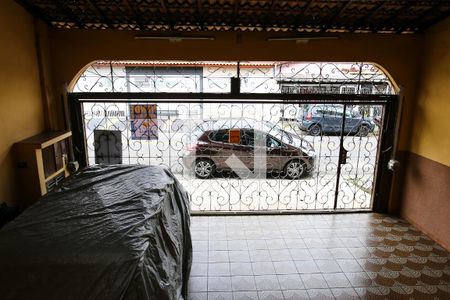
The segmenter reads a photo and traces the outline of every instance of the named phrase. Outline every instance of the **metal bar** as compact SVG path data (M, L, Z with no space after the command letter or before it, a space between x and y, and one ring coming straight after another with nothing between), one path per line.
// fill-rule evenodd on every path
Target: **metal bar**
M335 195L334 204L334 210L336 210L339 191L340 178L341 168L341 158L343 151L343 142L344 138L345 126L346 112L347 106L348 105L344 104L343 111L343 115L341 125L340 140L340 144L338 158L337 170L336 179Z
M112 86L112 92L115 93L114 82L114 73L112 63L110 63L109 67L110 65L111 84Z
M100 92L78 93L70 93L74 99L83 99L84 101L93 100L101 101L102 100L131 101L127 99L132 99L137 102L140 100L154 101L156 99L159 101L167 99L174 99L180 102L190 102L188 100L196 100L200 99L211 100L226 100L216 102L224 102L227 100L234 100L233 103L237 100L244 100L247 102L253 100L257 100L258 102L271 103L270 100L276 100L280 101L291 100L299 103L303 100L316 100L322 103L333 102L337 101L341 103L352 101L360 103L383 103L396 99L398 95L374 95L362 94L358 95L354 94L271 94L262 93L260 94L252 93L241 93L237 94L225 93L140 93L126 92L122 93Z
M387 102L353 101L341 101L331 100L327 101L311 100L306 100L296 101L292 100L286 101L276 101L246 100L248 101L240 100L236 101L228 100L221 101L215 100L211 101L207 99L204 99L192 101L179 101L175 102L172 100L153 100L149 99L131 100L127 100L119 101L116 99L99 99L101 100L93 99L78 99L79 103L107 103L111 102L124 103L145 103L149 102L156 103L169 103L190 104L194 103L213 104L239 104L243 103L254 104L335 104L366 105L385 105Z
M149 98L141 99L116 99L112 98L98 99L95 98L91 99L86 99L82 98L78 100L81 103L86 103L90 102L103 103L115 102L120 103L145 103L149 102L162 103L178 103L182 104L193 103L217 103L238 104L242 103L261 104L344 104L367 105L384 105L389 101L369 101L345 100L319 100L315 99L299 100L260 100L256 99L252 100L247 100L243 99L239 100L226 100L194 99L190 100L168 99L153 99Z
M374 212L370 209L363 209L341 210L311 210L313 209L308 210L282 210L274 211L276 210L264 211L265 210L259 211L199 211L192 211L190 216L219 216L230 215L243 216L266 215L287 215L310 214L332 214L339 213L348 214L359 213L357 214L364 213L370 213Z
M309 81L305 80L299 81L279 80L276 82L279 84L308 84L315 85L319 84L326 85L334 85L332 84L340 85L344 85L349 84L347 85L354 84L370 84L374 85L381 84L388 84L390 83L385 80L364 80L352 81L344 80L340 81L338 80L332 81L318 82Z
M403 104L404 97L402 87L400 90L400 94L397 99L398 99L397 104L397 110L395 113L395 121L394 119L395 124L395 128L393 134L393 135L392 155L391 159L395 159L395 155L397 154L398 141L400 132L401 118L402 114Z

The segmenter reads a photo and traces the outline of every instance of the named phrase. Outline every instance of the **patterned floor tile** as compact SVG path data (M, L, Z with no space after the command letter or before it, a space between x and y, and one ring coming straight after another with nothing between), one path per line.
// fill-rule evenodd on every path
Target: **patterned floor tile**
M306 290L283 290L282 293L285 300L296 300L305 299L309 299L309 296Z
M277 275L278 281L282 290L296 290L303 289L305 288L302 280L299 274L289 274L287 275Z
M230 291L232 290L231 285L231 277L208 277L208 287L207 285L208 292L213 291Z
M256 275L273 275L277 273L275 273L275 269L273 263L274 262L253 262L255 263L250 263L252 264L253 274Z
M283 295L281 291L258 291L258 294L259 300L281 300L283 299Z
M322 274L318 273L314 273L316 274L302 274L301 277L306 289L317 289L328 288L327 282L326 281Z
M207 297L208 295L208 300L232 300L233 298L233 296L231 292L208 292Z
M275 273L278 274L297 274L297 271L294 261L274 261L273 264L275 269Z
M242 276L249 275L253 275L253 273L252 266L250 262L247 262L243 263L230 263L230 272L232 276L237 276L241 275Z
M335 299L330 289L308 289L307 292L310 300L328 300Z
M231 276L232 286L232 290L235 291L256 291L256 285L254 276L233 276L232 278Z
M189 283L189 299L206 300L316 299L450 299L450 253L431 239L404 221L394 217L374 213L370 214L320 215L249 216L233 216L192 218L193 261Z
M255 276L255 280L257 288L259 291L270 290L280 290L280 285L278 281L278 279L276 275L261 275L259 276Z
M345 300L350 299L348 300L355 299L359 299L359 297L355 290L352 288L335 288L331 289L332 293L335 298L335 299L339 299Z
M255 292L233 292L233 300L258 300L258 294L255 290Z
M206 277L192 277L192 275L189 279L189 291L192 292L200 292L207 291L207 284L208 278Z

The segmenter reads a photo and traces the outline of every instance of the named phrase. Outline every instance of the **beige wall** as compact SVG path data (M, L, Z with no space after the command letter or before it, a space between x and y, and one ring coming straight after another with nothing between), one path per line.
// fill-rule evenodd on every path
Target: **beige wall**
M0 39L2 43L0 50L0 202L12 202L16 201L15 188L15 175L13 157L11 149L13 143L32 135L36 134L44 129L42 102L35 47L33 18L21 7L11 0L0 1Z
M450 167L450 60L450 19L447 20L431 28L425 35L424 44L426 48L422 61L417 101L413 115L413 127L409 150L415 153Z
M404 164L404 181L402 186L401 215L440 243L450 251L450 131L450 19L447 20L433 27L425 34L424 43L424 53L421 59L420 78L418 85L418 95L412 116L413 121L410 141Z

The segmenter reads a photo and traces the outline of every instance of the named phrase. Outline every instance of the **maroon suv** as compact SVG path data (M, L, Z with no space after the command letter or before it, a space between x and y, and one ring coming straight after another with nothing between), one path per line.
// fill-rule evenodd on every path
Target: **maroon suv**
M228 159L233 156L236 160L236 156L243 164L239 164L250 170L255 170L262 166L255 166L255 160L259 165L261 160L255 159L255 153L265 153L266 157L266 163L265 168L268 173L273 173L282 174L283 178L293 179L297 179L306 173L313 170L315 154L312 145L298 136L278 128L272 128L269 132L258 130L251 128L224 128L222 126L218 129L206 130L200 134L195 142L187 147L183 160L186 168L192 168L197 177L205 179L211 177L217 171L236 171L235 166L231 169Z

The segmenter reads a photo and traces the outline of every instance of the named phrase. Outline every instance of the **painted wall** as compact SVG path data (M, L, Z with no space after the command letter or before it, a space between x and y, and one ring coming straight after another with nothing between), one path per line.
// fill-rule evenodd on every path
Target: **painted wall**
M409 148L409 152L405 153L405 171L402 198L401 215L407 219L450 250L450 126L450 19L447 20L431 28L425 35L424 42L426 46L420 71L421 75L418 86L418 97L412 116L413 123Z
M409 150L415 153L450 167L450 134L448 131L450 128L450 18L445 21L431 28L425 36L424 43L426 46L424 56L422 57L418 96L413 116L413 127Z
M35 40L33 19L23 8L11 0L0 1L0 39L2 43L0 50L0 175L0 202L7 202L11 203L16 200L15 185L15 167L11 148L14 143L27 137L41 132L44 128L43 114L39 76L35 47Z

